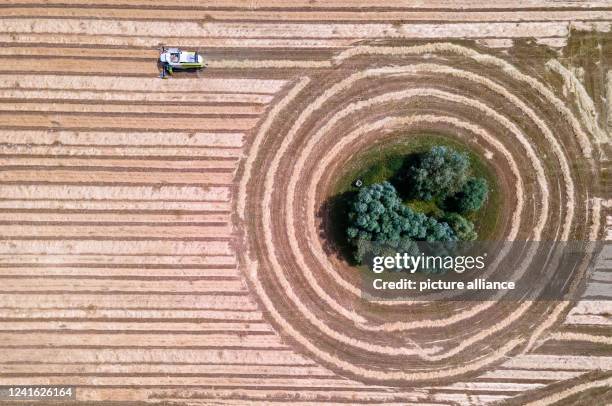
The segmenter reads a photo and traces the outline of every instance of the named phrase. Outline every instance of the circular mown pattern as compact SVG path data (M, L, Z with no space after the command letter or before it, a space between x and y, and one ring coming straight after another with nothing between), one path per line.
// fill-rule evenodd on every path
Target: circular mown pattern
M359 379L400 385L456 378L496 363L511 354L527 350L542 332L554 325L565 308L564 302L535 302L491 301L471 303L447 300L417 301L369 301L362 298L359 278L328 248L324 234L325 202L341 169L358 153L374 143L393 137L433 132L452 137L489 158L505 195L498 232L500 240L587 240L589 217L588 206L584 204L590 184L591 145L577 120L550 89L502 59L453 44L434 44L408 47L358 47L336 57L337 70L300 80L270 111L250 146L249 157L241 169L242 179L237 202L244 245L239 249L242 269L271 320L288 340L331 368ZM513 275L520 280L534 254L528 250Z

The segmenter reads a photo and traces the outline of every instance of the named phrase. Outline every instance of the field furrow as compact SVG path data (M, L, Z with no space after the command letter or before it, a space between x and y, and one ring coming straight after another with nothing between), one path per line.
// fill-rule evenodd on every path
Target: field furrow
M0 5L0 56L6 63L0 78L0 382L4 385L75 385L77 401L190 405L312 404L465 405L548 403L574 397L602 405L612 366L612 248L598 241L612 240L612 201L610 197L611 49L612 3L604 0L431 0L426 2L331 0L326 2L303 0L21 0ZM497 179L499 211L492 236L502 241L593 241L598 243L579 247L586 260L568 271L569 299L462 302L446 291L428 301L378 301L365 298L358 273L329 237L333 190L364 153L397 141L408 144L421 135L439 136L480 155ZM198 50L207 67L160 79L159 51L162 46ZM510 277L526 282L534 254L524 249ZM583 292L576 280L591 277ZM478 224L478 213L462 214ZM495 262L484 276L497 275ZM560 259L551 254L547 265Z

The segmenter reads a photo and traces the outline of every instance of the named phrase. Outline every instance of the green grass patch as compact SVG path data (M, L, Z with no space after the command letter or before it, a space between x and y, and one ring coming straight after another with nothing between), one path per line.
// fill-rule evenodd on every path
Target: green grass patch
M441 217L445 212L441 209L440 209L437 203L433 200L429 201L415 200L409 200L404 202L407 206L411 208L413 211L425 214L425 215L433 217L437 219Z
M384 160L375 163L360 174L359 178L363 181L365 186L383 182L393 177L401 168L404 161L404 157L400 155L390 155L383 158Z

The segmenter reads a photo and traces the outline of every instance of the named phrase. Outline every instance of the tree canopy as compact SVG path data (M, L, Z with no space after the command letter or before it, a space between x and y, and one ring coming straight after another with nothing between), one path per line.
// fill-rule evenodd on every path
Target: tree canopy
M472 241L477 238L477 234L473 223L464 217L457 213L446 213L442 220L448 224L457 236L458 240L463 241Z
M356 248L355 255L356 260L361 262L365 251L365 246L368 242L383 244L396 248L407 249L412 241L454 241L458 239L448 224L414 211L404 205L399 197L395 188L388 182L362 187L350 205L348 216L349 222L347 233L348 240Z
M470 163L468 157L465 153L460 153L451 148L444 146L434 146L427 152L421 156L418 163L410 168L408 178L410 193L414 198L427 201L436 198L443 199L458 192L461 187L466 181L469 175Z
M479 210L482 206L487 198L488 194L488 186L487 181L483 178L470 177L464 184L454 198L457 209L460 213L464 213Z

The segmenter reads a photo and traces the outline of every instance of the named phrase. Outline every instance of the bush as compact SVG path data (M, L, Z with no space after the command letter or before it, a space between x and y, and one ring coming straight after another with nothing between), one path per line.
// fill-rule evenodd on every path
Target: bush
M355 247L355 259L361 263L369 242L382 244L402 250L408 249L413 241L455 241L457 238L449 225L415 212L403 204L397 193L396 189L388 182L384 182L361 188L349 207L348 220L349 225L346 232L350 243Z
M442 220L449 225L457 237L461 241L472 241L477 238L477 234L475 231L473 223L459 214L457 213L447 213Z
M468 178L470 163L467 155L456 151L451 148L444 146L434 146L426 153L421 158L418 164L410 169L408 178L410 193L414 198L422 200L443 199L458 192Z
M479 210L487 199L488 193L488 182L483 178L475 178L473 177L468 179L459 192L454 198L457 210L461 213L471 212Z

